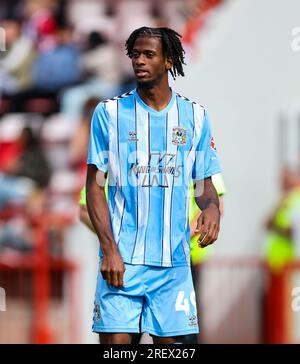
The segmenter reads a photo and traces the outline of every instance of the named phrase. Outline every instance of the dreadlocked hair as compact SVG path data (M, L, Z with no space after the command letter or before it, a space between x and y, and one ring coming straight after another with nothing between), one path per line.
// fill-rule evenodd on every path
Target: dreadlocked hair
M171 58L173 65L170 72L174 80L178 74L184 77L183 65L185 64L184 60L184 56L185 52L182 46L180 38L181 38L181 35L175 31L169 28L165 27L155 28L146 27L142 27L133 31L126 42L125 45L127 51L127 55L132 59L132 54L135 42L137 38L142 37L156 37L161 38L163 51L166 57Z

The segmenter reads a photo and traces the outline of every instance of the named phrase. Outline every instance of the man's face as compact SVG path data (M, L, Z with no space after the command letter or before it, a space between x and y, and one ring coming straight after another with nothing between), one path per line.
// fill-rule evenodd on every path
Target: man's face
M160 82L163 77L167 77L167 72L172 66L171 61L167 59L163 53L161 38L155 37L144 36L136 39L131 56L133 69L137 80L139 84L145 84L154 85Z

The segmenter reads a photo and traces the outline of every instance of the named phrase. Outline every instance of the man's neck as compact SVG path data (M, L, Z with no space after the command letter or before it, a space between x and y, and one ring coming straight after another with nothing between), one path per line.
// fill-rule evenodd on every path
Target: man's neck
M172 93L170 88L168 84L167 84L162 87L163 86L143 87L142 85L138 85L137 87L137 91L141 99L150 107L157 111L160 111L167 107L172 97Z

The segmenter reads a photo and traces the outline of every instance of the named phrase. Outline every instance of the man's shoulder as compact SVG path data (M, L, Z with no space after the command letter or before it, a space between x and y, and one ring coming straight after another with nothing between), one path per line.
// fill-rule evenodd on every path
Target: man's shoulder
M128 98L133 97L133 92L135 91L130 91L121 95L99 102L95 109L94 115L98 116L102 121L107 122L112 118L110 117L114 117L119 114L118 113L118 108L119 110L120 105L124 100L128 100ZM128 107L128 104L125 106Z
M101 102L102 105L106 106L116 104L121 101L131 97L133 97L134 90L127 92L121 95L116 96L114 97Z
M192 104L197 107L198 107L203 110L205 110L204 106L203 105L188 98L187 97L180 94L176 92L177 97L184 102Z

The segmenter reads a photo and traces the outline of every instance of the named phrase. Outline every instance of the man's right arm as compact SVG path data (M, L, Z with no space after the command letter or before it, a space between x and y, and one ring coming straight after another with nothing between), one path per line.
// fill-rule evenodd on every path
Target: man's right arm
M88 164L86 187L87 199L87 206L90 218L95 229L97 235L99 239L103 255L103 258L101 268L101 272L104 279L106 279L108 284L116 287L120 287L124 285L123 280L123 276L125 271L125 267L116 243L114 240L110 222L110 216L108 207L105 196L104 186L105 176L104 172L98 170L96 166L92 164ZM103 181L103 183L99 183L96 181Z

